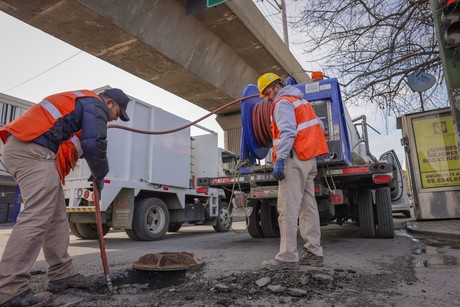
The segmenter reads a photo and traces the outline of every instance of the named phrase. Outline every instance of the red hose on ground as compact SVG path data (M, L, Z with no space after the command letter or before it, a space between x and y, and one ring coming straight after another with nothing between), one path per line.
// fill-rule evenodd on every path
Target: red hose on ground
M99 193L97 181L95 178L93 181L93 191L94 199L96 214L96 220L98 236L102 262L103 266L104 274L108 290L107 295L115 295L110 276L110 274L106 254L105 246L104 241L104 236L102 228L102 224L100 207L99 200Z

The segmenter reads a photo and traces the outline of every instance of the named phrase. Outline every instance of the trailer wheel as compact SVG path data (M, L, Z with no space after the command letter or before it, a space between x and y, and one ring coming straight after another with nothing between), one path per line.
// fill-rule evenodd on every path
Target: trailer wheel
M96 224L92 223L93 224L83 223L75 223L76 231L80 235L79 238L84 239L91 240L98 239L97 226ZM109 232L110 228L107 224L103 224L102 227L103 232L103 236L104 236Z
M261 227L260 220L261 201L257 200L252 200L250 205L253 209L249 217L249 221L248 230L249 235L254 238L264 238L264 235Z
M168 227L168 232L175 232L179 231L180 227L181 229L182 223L176 224L174 224L170 223Z
M373 208L371 190L361 189L358 192L357 202L358 208L358 214L359 222L361 237L366 238L375 238L375 228L373 212Z
M261 226L263 233L266 238L280 238L280 232L278 222L278 214L276 204L274 207L271 203L273 202L266 200L262 202L260 220L261 218Z
M377 233L377 237L384 238L394 238L394 226L393 221L391 201L390 188L388 187L377 188L375 192L376 196Z
M136 203L133 220L133 231L140 241L151 241L163 239L169 226L169 212L165 203L160 198L147 198L139 201L139 203Z
M71 232L74 236L78 238L83 239L81 235L78 231L76 225L76 223L70 222L69 223L69 227Z
M230 213L228 209L228 203L223 201L221 201L219 205L219 215L217 218L216 226L215 224L213 227L216 232L227 232L230 230L232 223L232 217L231 219Z

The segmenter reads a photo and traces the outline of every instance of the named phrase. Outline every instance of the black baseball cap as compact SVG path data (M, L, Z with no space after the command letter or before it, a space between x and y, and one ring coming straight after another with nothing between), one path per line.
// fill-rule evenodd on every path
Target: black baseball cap
M120 119L123 121L128 121L130 120L128 115L126 111L128 103L130 100L128 96L120 89L116 88L109 88L111 89L107 89L101 94L103 94L108 97L115 101L119 106L121 111Z

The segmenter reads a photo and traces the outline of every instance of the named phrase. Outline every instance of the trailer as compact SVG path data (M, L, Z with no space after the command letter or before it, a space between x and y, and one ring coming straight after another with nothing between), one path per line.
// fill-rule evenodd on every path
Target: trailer
M350 221L359 225L361 236L367 238L394 238L394 231L391 200L398 198L404 188L397 156L394 151L388 151L378 159L371 154L369 149L366 116L361 116L352 120L342 101L338 80L334 78L302 84L295 84L304 94L304 98L312 104L318 117L322 120L330 154L317 157L318 174L315 180L315 193L322 226L332 223L342 224ZM261 98L251 98L241 102L242 130L240 160L240 169L230 176L212 177L202 177L198 179L198 186L231 190L232 202L235 212L243 208L248 216L248 232L253 238L270 237L279 237L278 216L276 208L278 189L278 182L272 174L272 164L270 160L270 147L261 145L257 138L253 114L256 105L263 102ZM248 85L243 92L244 97L258 92L256 85ZM263 159L267 162L264 165L259 161Z
M105 179L100 201L104 236L111 229L124 230L131 239L146 241L163 239L167 231L174 232L178 231L184 223L196 225L210 225L218 232L226 232L231 228L231 220L224 191L220 188L198 187L196 181L198 176L225 176L236 166L236 155L217 147L217 134L204 128L205 134L191 137L191 127L176 132L159 135L150 135L134 133L119 129L108 129L108 158L110 170ZM66 178L64 191L71 232L76 236L83 239L97 239L94 199L92 183L88 181L90 170L85 160L80 159L75 168ZM128 107L129 122L117 122L115 123L140 130L163 131L187 125L189 122L175 115L130 96L131 100Z

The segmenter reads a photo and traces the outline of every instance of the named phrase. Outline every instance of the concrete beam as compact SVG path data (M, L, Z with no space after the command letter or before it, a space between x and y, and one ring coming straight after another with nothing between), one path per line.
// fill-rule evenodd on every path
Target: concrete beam
M292 75L300 82L306 82L310 79L280 38L254 4L247 0L233 0L193 15L187 15L187 0L169 0L165 1L145 0L128 1L124 0L0 0L0 9L5 12L47 33L193 103L207 110L213 110L230 101L240 97L245 86L250 83L256 83L257 77L266 72L273 72L283 77ZM237 104L220 112L217 119L224 131L226 148L239 152L239 136L241 132L240 106Z
M302 72L301 67L259 11L251 1L234 0L194 15L186 15L186 0L153 1L149 0L126 1L122 0L40 0L2 0L0 4L1 10L23 21L160 87L208 110L212 110L231 100L240 97L243 87L249 83L255 83L258 76L269 70L284 76L292 73L300 81L308 81L308 76ZM219 114L231 114L240 112L237 105Z

